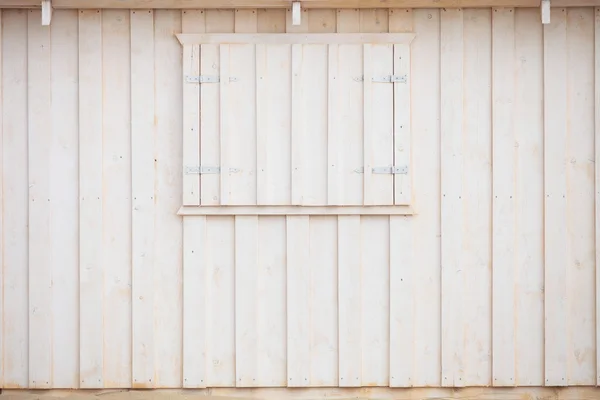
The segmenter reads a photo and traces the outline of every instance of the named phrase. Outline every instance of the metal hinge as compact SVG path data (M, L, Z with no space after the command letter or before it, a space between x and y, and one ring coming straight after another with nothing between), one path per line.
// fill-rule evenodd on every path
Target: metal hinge
M197 166L191 167L193 166L189 166L185 168L185 173L188 174L216 174L220 173L220 167L210 166Z
M397 82L402 83L406 83L407 81L407 76L405 75L387 75L389 76L385 76L373 77L372 80L373 82L388 83L393 83Z
M408 166L399 166L401 167L393 166L388 166L386 167L376 167L372 168L372 173L377 174L407 174L408 172Z
M191 76L187 75L185 79L186 83L219 83L220 81L220 77L218 76L211 76L205 75L195 76ZM238 78L234 77L230 77L228 82L237 82Z

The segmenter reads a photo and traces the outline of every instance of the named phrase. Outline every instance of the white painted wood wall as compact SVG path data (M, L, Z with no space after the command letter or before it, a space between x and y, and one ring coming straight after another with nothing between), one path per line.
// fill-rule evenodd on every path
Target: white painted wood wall
M594 72L600 70L600 11L591 8L553 9L550 25L542 26L538 9L334 10L303 10L301 26L293 26L286 10L113 10L55 10L51 27L43 27L39 10L2 10L0 22L1 252L0 386L4 388L51 388L297 386L513 386L595 385L600 379L596 296L597 185L595 129L600 125L600 90ZM174 35L181 32L416 32L411 47L412 215L377 216L177 216L183 201L183 110L182 47ZM205 104L204 112L215 113L214 104Z

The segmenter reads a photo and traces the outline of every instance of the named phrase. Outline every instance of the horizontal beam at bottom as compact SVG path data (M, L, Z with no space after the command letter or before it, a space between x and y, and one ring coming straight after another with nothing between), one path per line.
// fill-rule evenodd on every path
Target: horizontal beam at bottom
M3 390L0 398L29 400L60 397L64 400L92 400L96 399L109 400L136 400L140 399L157 400L167 399L198 400L255 399L276 400L299 399L326 399L330 400L355 398L366 399L395 400L427 400L431 399L458 400L490 400L494 399L511 400L517 400L543 398L545 400L590 400L600 398L600 387L571 387L557 388L535 387L501 388L481 387L479 388L316 388L269 388L243 389L229 388L153 390L45 390L41 391L31 390Z
M184 216L223 215L324 215L414 215L413 209L409 206L182 206L176 214Z

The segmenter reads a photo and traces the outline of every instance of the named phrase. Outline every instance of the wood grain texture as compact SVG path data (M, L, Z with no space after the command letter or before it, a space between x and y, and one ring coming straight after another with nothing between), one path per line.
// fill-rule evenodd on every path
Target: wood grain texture
M515 384L515 343L515 294L515 268L517 245L515 220L517 199L514 180L516 167L515 132L515 84L506 84L515 81L515 13L513 8L497 8L492 11L493 87L493 164L493 255L493 319L492 323L494 352L498 351L497 356L493 358L493 384L499 386L511 386Z
M80 215L79 217L80 309L80 388L99 388L104 386L103 366L104 360L104 345L103 341L104 321L103 283L104 279L103 250L103 222L102 218L104 198L103 191L103 145L102 118L103 112L102 87L103 81L96 78L103 75L103 54L97 50L102 47L102 15L100 10L81 10L79 14L79 166Z
M462 309L465 299L463 287L464 275L462 268L464 257L462 253L464 242L462 222L464 218L465 208L463 199L465 186L462 168L466 155L462 145L464 102L464 78L463 74L464 62L463 11L447 9L440 12L440 23L441 41L440 45L441 97L441 234L441 366L442 386L459 387L465 385L465 355L463 338L465 322Z
M78 13L74 10L65 10L52 16L55 24L51 25L52 53L51 65L52 71L52 104L51 108L53 139L51 154L52 160L52 182L50 191L52 219L51 230L52 237L61 239L53 248L52 286L53 294L53 388L77 388L79 384L79 354L80 350L79 321L79 307L80 289L78 281L79 273L79 209L79 199L78 168L79 162L78 89Z
M156 382L155 367L155 302L154 298L155 256L155 217L156 211L154 198L156 194L155 159L156 148L155 111L154 24L155 16L152 10L133 10L130 15L131 22L131 110L132 160L131 164L132 174L132 279L133 283L132 288L132 386L141 388L154 387Z
M545 231L545 352L545 385L564 386L568 384L567 296L567 267L568 263L567 244L567 161L565 152L568 132L567 113L567 14L565 9L553 9L551 16L553 24L544 26L544 145Z
M3 191L2 206L3 218L2 233L3 239L2 254L3 264L2 275L3 295L2 326L3 388L29 387L29 348L28 337L29 321L28 298L28 208L23 206L29 203L28 170L28 99L27 75L28 55L27 49L28 39L28 12L24 10L3 10L2 15L2 120L2 134L3 170L2 183ZM9 167L12 172L8 173Z
M130 106L131 102L130 37L130 12L125 10L103 10L102 15L102 76L103 80L102 147L103 210L102 214L103 242L102 264L104 268L103 297L103 337L104 355L103 359L104 385L108 387L129 387L132 381L131 370L132 353L131 342L131 287L131 219L132 215L131 200L131 119Z

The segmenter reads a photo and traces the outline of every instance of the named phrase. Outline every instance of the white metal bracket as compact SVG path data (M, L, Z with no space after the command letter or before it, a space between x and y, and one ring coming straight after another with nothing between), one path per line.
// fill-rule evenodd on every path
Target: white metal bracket
M52 10L52 5L51 0L42 0L41 3L41 17L42 21L41 22L43 26L49 26L51 22L52 14L53 8Z
M298 1L294 1L292 4L292 25L301 25L301 3Z
M377 174L407 174L408 172L408 167L406 166L396 167L398 166L388 166L386 167L375 167L372 169L372 173Z
M540 4L541 10L541 14L542 24L550 24L551 8L550 0L541 0L541 6Z

